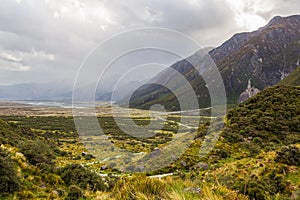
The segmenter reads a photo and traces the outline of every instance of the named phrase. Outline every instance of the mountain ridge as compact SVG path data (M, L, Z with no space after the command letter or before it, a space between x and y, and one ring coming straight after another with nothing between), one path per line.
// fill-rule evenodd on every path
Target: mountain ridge
M208 52L208 53L214 61L220 72L223 79L227 95L227 101L230 103L236 103L241 95L245 90L250 79L254 87L260 90L276 84L283 79L295 69L300 56L300 15L294 15L286 17L275 17L266 25L255 31L234 34L231 38L218 47ZM172 75L168 69L173 68L183 75L193 88L197 96L200 107L207 107L211 105L208 90L204 81L197 69L201 70L208 66L201 66L203 61L203 57L199 57L197 51L195 54L174 64L167 69L157 75L153 80L173 80L177 77ZM179 110L180 106L176 101L175 95L165 91L165 89L158 85L149 84L141 87L133 93L130 99L130 107L148 109L152 105L158 103L165 105L167 110ZM197 66L192 66L188 59L198 59ZM184 95L183 88L178 87L176 92L180 94Z

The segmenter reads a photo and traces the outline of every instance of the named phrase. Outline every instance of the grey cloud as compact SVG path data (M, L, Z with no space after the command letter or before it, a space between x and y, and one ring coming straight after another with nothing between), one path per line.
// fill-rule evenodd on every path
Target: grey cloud
M263 18L267 21L268 21L272 18L277 15L282 15L282 16L295 14L299 14L300 8L299 0L254 0L245 0L244 7L244 12L247 13L255 14L262 17ZM263 8L258 8L260 9L255 8L255 4L258 5L267 5L267 7Z
M225 1L216 0L204 1L199 1L194 4L188 3L188 1L178 0L169 1L165 0L155 0L137 1L131 0L123 1L121 2L112 0L109 4L109 8L112 10L117 10L122 12L116 16L116 20L122 25L147 26L156 26L170 28L190 34L200 29L205 29L228 23L228 21L232 21L234 16L232 13L231 9Z
M82 61L97 44L117 33L134 28L148 26L154 26L174 29L183 32L192 37L204 46L211 45L215 46L220 44L233 34L244 29L235 22L235 12L230 5L236 1L212 0L143 0L91 0L87 1L79 0L53 0L49 1L25 0L18 3L13 0L2 0L0 6L0 52L7 52L16 57L21 57L20 61L12 60L0 54L0 70L1 84L9 84L25 82L47 82L62 81L72 85L77 71ZM253 0L248 0L243 12L256 14L267 20L275 14L287 15L299 11L298 0L259 0L263 2L267 1L272 9L255 9ZM162 63L171 63L171 58L160 58ZM17 70L22 66L29 66L29 71ZM35 56L33 50L37 52Z

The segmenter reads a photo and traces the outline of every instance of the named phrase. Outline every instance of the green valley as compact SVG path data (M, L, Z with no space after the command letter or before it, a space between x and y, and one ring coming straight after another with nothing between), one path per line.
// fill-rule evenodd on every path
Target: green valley
M300 195L300 106L300 88L291 86L276 86L267 89L243 103L236 106L229 111L226 117L226 126L223 130L219 140L208 156L200 157L199 152L209 121L203 121L203 125L198 130L194 140L184 154L169 166L150 173L123 173L110 166L106 166L92 155L88 153L77 134L72 117L62 116L47 117L43 116L2 116L0 136L1 148L1 196L5 199L28 199L32 198L49 199L153 199L161 198L166 199L298 199ZM176 131L176 116L170 123L166 123L164 129L168 134L159 134L150 140L138 141L122 134L111 117L100 117L99 121L109 127L113 142L123 148L137 152L146 152L166 143ZM172 173L164 178L152 178L153 175ZM150 118L139 119L139 123L147 123Z

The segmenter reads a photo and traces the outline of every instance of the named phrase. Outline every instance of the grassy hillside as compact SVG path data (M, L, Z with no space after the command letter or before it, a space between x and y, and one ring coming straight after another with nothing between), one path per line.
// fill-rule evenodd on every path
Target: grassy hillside
M300 87L278 86L271 88L269 88L250 99L245 103L241 104L236 108L231 110L227 115L227 126L224 131L225 136L229 141L236 142L242 142L250 138L252 138L259 147L264 147L266 142L269 146L271 142L274 145L286 145L300 142L299 134L300 130Z
M223 131L220 138L209 156L202 158L199 157L199 150L203 139L200 131L199 136L184 155L176 162L166 170L179 171L179 176L196 181L201 179L201 183L209 184L214 186L221 185L239 194L244 194L250 199L262 200L269 199L300 199L300 91L300 87L282 86L276 86L263 91L256 96L230 110L226 118L226 126Z
M244 103L229 111L227 117L227 125L223 132L219 145L226 144L235 148L231 149L222 148L226 155L229 155L229 162L225 161L214 173L218 174L223 183L230 185L232 189L236 189L254 199L300 199L300 193L300 114L300 87L277 86L265 90Z

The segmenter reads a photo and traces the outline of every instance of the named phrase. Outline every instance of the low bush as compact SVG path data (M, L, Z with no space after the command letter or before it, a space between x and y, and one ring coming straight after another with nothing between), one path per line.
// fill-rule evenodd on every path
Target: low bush
M0 197L3 196L14 193L15 191L19 190L20 186L20 180L18 176L17 177L17 172L14 166L14 163L9 156L7 152L0 147L0 191Z
M71 186L70 186L68 194L66 198L64 199L69 200L77 200L81 198L83 198L83 191L77 186L73 185Z
M148 178L143 174L136 174L138 175L133 175L133 177L124 177L119 180L114 187L112 191L112 194L115 199L120 200L138 200L142 198L147 197L147 199L168 199L167 196L167 185L161 181L157 179L152 179Z
M38 140L31 140L24 142L20 144L20 150L25 156L32 165L39 166L43 166L43 168L47 168L52 165L53 165L53 160L55 157L55 155L53 149L45 142L41 140L37 139Z
M281 149L276 152L277 154L275 161L289 165L295 165L299 166L300 164L300 150L297 146L293 145L288 145L290 146L285 146L281 148Z
M234 188L242 193L247 195L250 199L260 200L264 200L271 196L272 197L276 196L276 194L281 193L279 194L284 194L288 197L290 192L288 188L290 184L284 177L283 175L278 173L279 172L274 171L274 172L264 175L258 175L260 176L253 175L249 181L245 181L244 179L239 179L235 181Z
M101 177L95 173L89 170L78 164L70 164L59 170L58 173L61 177L64 182L68 185L75 185L83 189L90 189L94 191L101 190L99 191L103 191L107 188L106 187Z

